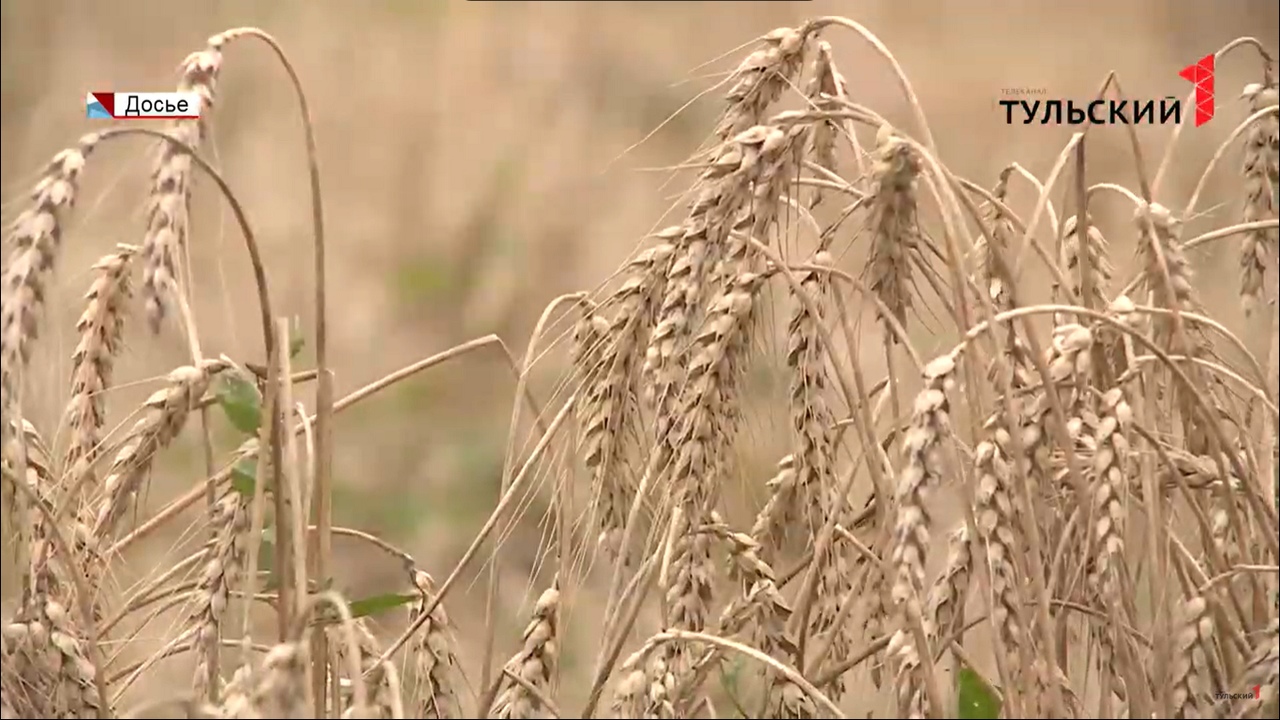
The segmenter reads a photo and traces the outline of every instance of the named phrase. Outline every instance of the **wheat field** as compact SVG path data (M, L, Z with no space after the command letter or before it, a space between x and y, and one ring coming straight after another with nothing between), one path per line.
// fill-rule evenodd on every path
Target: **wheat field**
M32 157L33 119L14 130L12 99L31 109L45 100L6 81L2 354L4 557L0 708L5 718L52 717L1276 717L1280 676L1278 181L1280 166L1274 21L1262 36L1244 15L1195 32L1192 13L1174 20L1201 45L1145 72L1136 39L1120 67L1063 84L994 69L986 91L967 100L893 44L905 22L890 11L813 2L729 22L708 35L724 42L658 65L661 92L620 141L588 140L603 112L590 102L558 114L566 141L495 125L507 113L548 113L550 99L510 95L446 107L457 133L475 121L486 158L456 158L443 185L474 186L480 209L452 227L408 212L427 200L391 198L416 219L408 228L357 206L415 183L434 119L406 111L403 147L363 136L354 162L325 151L331 108L361 109L322 74L335 53L297 55L265 14L207 37L166 82L204 99L200 120L73 125L43 161ZM1007 125L996 102L1016 87L1033 97L1117 100L1182 95L1184 123L1152 127ZM525 49L538 72L553 73L555 48L622 38L626 11L556 9ZM454 234L457 246L490 245L519 229L538 257L465 246L445 271L391 253L381 234ZM450 430L485 425L485 456L428 467L464 488L420 497L404 459L427 465ZM1194 128L1181 65L1216 50L1218 117ZM598 191L546 203L551 171ZM40 13L6 4L5 74L18 59L10 24ZM668 12L685 21L727 16L727 5ZM399 282L412 291L401 308L370 288ZM948 32L999 32L998 11ZM245 122L235 103L268 106L272 123ZM643 181L602 180L620 162ZM413 343L413 328L430 322L436 343ZM399 423L380 421L389 405L409 408ZM437 377L429 399L406 390ZM655 150L671 134L692 142ZM537 152L557 168L538 176ZM388 40L385 63L404 65Z

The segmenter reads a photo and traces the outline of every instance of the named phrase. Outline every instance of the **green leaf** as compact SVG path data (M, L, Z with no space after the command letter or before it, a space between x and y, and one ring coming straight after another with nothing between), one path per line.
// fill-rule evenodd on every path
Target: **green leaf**
M958 717L962 720L985 720L999 718L1001 703L992 689L978 674L969 668L961 667L957 676L958 693Z
M239 373L226 373L221 376L216 395L218 401L231 424L243 433L256 436L261 422L261 399L255 386L252 382Z
M253 457L243 457L233 465L231 472L231 480L233 489L248 498L252 498L255 492L257 459Z
M349 609L354 619L384 612L398 607L420 598L419 594L388 593L354 601L349 604Z

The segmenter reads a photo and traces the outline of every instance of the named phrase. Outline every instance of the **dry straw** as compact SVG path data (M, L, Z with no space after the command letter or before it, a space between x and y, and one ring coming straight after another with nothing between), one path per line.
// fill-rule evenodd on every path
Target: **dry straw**
M325 239L316 146L302 83L277 41L254 27L220 32L181 65L179 87L202 95L203 117L160 131L130 126L87 136L49 162L8 234L2 313L4 505L16 555L0 655L0 709L5 717L506 717L969 717L975 697L1010 717L1276 717L1277 649L1277 362L1231 331L1245 312L1209 305L1194 247L1239 235L1242 309L1276 312L1266 279L1276 264L1276 92L1270 52L1244 37L1218 52L1218 63L1262 61L1262 82L1249 85L1215 159L1239 147L1243 170L1222 185L1244 208L1238 225L1193 213L1212 163L1182 213L1157 197L1182 130L1171 132L1155 178L1147 178L1136 136L1128 137L1135 188L1089 178L1097 131L1072 136L1044 178L1011 159L990 192L938 155L923 104L902 67L873 32L850 18L826 17L764 34L724 79L710 145L697 151L682 219L653 235L598 292L567 295L549 304L522 360L491 335L442 351L335 400L326 349ZM512 433L534 427L535 443L512 437L500 497L458 563L428 569L384 538L332 522L332 417L413 375L479 350L501 354L518 380ZM308 155L316 283L315 369L294 368L250 219L223 176L200 155L213 128L215 90L236 93L229 49L255 39L274 52L297 95ZM83 291L60 414L30 404L46 299L59 291L60 251L93 149L130 138L157 143L142 244L105 249ZM231 357L208 345L189 299L193 193L206 186L230 206L252 268L262 354ZM544 493L555 518L546 557L529 579L519 636L503 633L497 579L477 659L446 611L467 598L475 561L502 563L501 544L534 495ZM177 335L191 357L150 384L145 401L125 408L115 387L136 286L149 328ZM344 600L334 558L336 535L365 545L407 573L407 585ZM903 91L911 122L895 128L861 102L857 89L887 76ZM195 445L204 473L175 497L149 483ZM555 393L533 387L560 339L574 347ZM776 430L783 452L757 468L740 449ZM878 62L840 68L844 40L868 44ZM134 579L142 551L180 553L163 570ZM192 686L167 695L151 677L175 663ZM1131 224L1090 201L1105 192L1130 205ZM225 444L213 406L221 406L238 437ZM586 673L566 648L597 647ZM581 599L598 590L605 599L586 622ZM1125 97L1114 74L1100 97ZM1128 267L1105 238L1135 251ZM298 386L316 380L314 408Z

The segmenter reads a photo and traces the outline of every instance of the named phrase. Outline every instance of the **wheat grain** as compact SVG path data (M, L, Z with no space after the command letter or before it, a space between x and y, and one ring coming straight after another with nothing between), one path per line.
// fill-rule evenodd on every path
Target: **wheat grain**
M83 646L83 640L73 625L66 607L52 600L46 600L43 615L49 621L49 643L59 654L57 697L55 704L57 716L71 718L96 718L105 699L98 697L95 676L98 670L89 660Z
M783 547L783 543L793 519L797 517L799 493L794 455L788 454L779 460L776 467L777 471L765 484L768 492L768 498L757 514L752 526L750 535L761 545L760 552L765 559L771 561L776 549Z
M794 473L791 509L779 504L779 510L792 518L798 513L807 532L807 542L816 550L817 584L807 632L821 636L831 634L830 652L842 657L849 651L851 640L848 624L839 622L842 602L853 585L851 551L847 544L830 542L820 547L818 536L830 517L835 524L848 525L849 509L847 498L841 497L834 474L834 441L835 417L825 396L828 380L819 330L824 319L809 310L824 307L829 289L829 280L821 271L809 271L801 276L798 292L806 294L808 303L797 297L794 302L788 329L787 363L791 371L790 406ZM783 686L778 697L782 701L799 703L808 696ZM777 712L787 716L798 716L813 709L806 705L778 706ZM829 252L820 249L811 259L811 264L829 268L834 262ZM844 690L843 676L839 676L825 690L837 700Z
M1132 420L1132 412L1120 388L1114 388L1101 397L1102 414L1093 433L1093 497L1095 524L1094 532L1098 553L1090 580L1112 618L1123 624L1128 620L1123 596L1121 575L1124 571L1124 545L1127 516L1123 494L1127 486L1126 473L1130 450L1126 432ZM1111 682L1124 682L1116 668L1116 647L1112 628L1104 628L1096 633L1100 649L1099 665L1110 677L1102 689L1103 701L1110 702Z
M676 678L668 667L666 655L646 647L626 659L619 668L620 679L616 685L612 705L615 717L622 718L666 719L675 717L675 708L671 700L676 688Z
M250 665L241 665L233 673L220 694L222 701L217 708L219 715L230 718L235 717L259 717L252 714L254 712L250 695L254 687L255 679L254 668Z
M1010 298L1006 281L999 269L996 259L1005 255L1014 237L1013 222L1001 206L993 204L988 209L987 221L990 227L990 241L986 234L979 235L975 245L975 256L976 260L974 276L979 287L985 289L996 310L1007 310L1010 306ZM1002 203L1007 201L1010 177L1014 168L1006 168L1000 174L991 196Z
M679 239L675 241L675 256L669 268L657 324L648 345L643 372L652 385L649 398L656 406L656 440L660 443L667 439L666 409L681 378L676 357L696 320L703 297L705 275L720 262L722 247L750 195L750 177L754 158L742 141L757 134L768 109L792 83L803 66L808 37L797 29L782 27L763 36L763 45L744 59L730 76L725 110L715 129L719 145L713 152L712 162L695 187L697 192ZM729 267L719 275L728 283L741 268Z
M741 209L749 200L750 178L745 170L752 166L743 155L753 149L736 143L726 143L709 169L704 172L699 193L683 226L683 233L674 241L675 251L667 272L657 323L649 339L642 374L648 385L645 395L654 408L654 438L660 452L665 452L673 422L673 406L685 374L678 361L689 339L690 328L696 327L708 285L706 280Z
M954 383L955 357L942 356L929 364L925 370L926 387L917 395L911 426L902 445L906 463L896 486L896 514L892 558L896 571L891 593L895 604L918 603L922 595L931 520L926 500L928 492L941 482L939 448L941 441L949 432L949 403L946 396L947 385Z
M1193 283L1193 270L1179 240L1180 224L1168 209L1156 203L1140 207L1135 216L1142 233L1138 248L1145 288L1151 295L1155 305L1175 311L1200 311L1202 307ZM1207 352L1206 341L1199 331L1192 332L1183 327L1179 315L1153 317L1153 337L1155 341L1175 354L1199 357ZM1193 390L1175 382L1174 395L1182 421L1188 449L1199 455L1207 454L1210 446L1204 423L1197 415ZM1181 369L1197 387L1202 385L1201 374L1195 365L1186 362Z
M1278 693L1280 693L1280 620L1273 619L1260 640L1242 673L1238 686L1258 690L1253 696L1237 703L1222 703L1216 708L1220 716L1223 710L1227 710L1231 718L1268 717L1275 714Z
M806 94L810 107L820 111L834 111L839 109L839 101L845 99L847 92L847 82L835 64L831 45L826 41L818 41L816 45L816 52ZM833 119L822 119L813 124L809 152L819 166L833 173L838 172L836 143L842 127ZM820 188L814 199L815 206L822 197Z
M703 629L712 598L714 566L711 559L711 538L695 529L704 524L714 506L723 472L724 454L729 442L723 405L735 391L735 380L728 369L735 355L744 352L746 345L744 322L750 317L756 294L765 280L763 275L744 272L709 308L705 325L694 341L687 367L688 377L680 396L673 447L675 454L667 483L675 490L684 526L675 533L671 564L672 576L666 592L672 627L697 631ZM681 660L673 669L680 678L690 669L691 663Z
M921 660L920 655L907 630L899 629L894 633L886 650L886 654L895 660L897 669L894 680L895 698L898 710L902 717L912 720L921 720L929 716L923 686L918 676L921 671Z
M773 568L760 557L761 546L758 538L732 531L718 523L714 531L727 543L732 562L729 574L741 587L741 594L727 605L721 616L720 631L732 635L746 628L750 630L749 640L751 644L785 663L797 655L797 648L785 629L792 610L778 589ZM768 681L766 718L811 718L816 711L811 698L786 677L770 672Z
M35 597L25 607L26 617L16 619L6 625L4 632L7 642L6 655L16 667L16 673L23 681L26 698L37 703L33 709L42 717L65 717L82 718L97 717L103 701L97 694L95 678L97 669L88 659L83 647L83 642L63 604L45 597Z
M751 239L765 240L778 220L791 180L799 170L809 131L806 125L794 125L788 128L770 125L758 125L735 136L733 141L744 149L743 164L750 187L750 201L744 210L746 215L738 220L715 264L712 274L712 282L718 285L732 283L734 278L741 273L760 270L751 243Z
M1179 236L1181 225L1169 209L1157 203L1141 206L1135 213L1135 220L1142 235L1138 244L1138 258L1142 268L1144 287L1152 296L1155 305L1168 309L1195 310L1201 306L1194 285L1194 276L1190 261L1182 247ZM1162 344L1169 345L1174 335L1172 320L1163 317L1155 322L1155 336ZM1167 268L1168 282L1163 279Z
M1247 312L1266 302L1278 247L1274 228L1224 228L1184 245L1178 219L1165 206L1137 202L1139 306L1123 295L1109 302L1113 269L1100 227L1065 219L1057 252L1042 253L1036 228L1023 226L1009 186L1015 172L1038 191L1030 225L1047 212L1056 231L1060 162L1044 181L1015 163L1005 167L983 210L968 200L986 193L934 155L920 105L896 60L866 28L842 17L767 33L725 81L725 100L679 223L656 233L601 295L584 293L570 378L579 433L564 462L585 467L592 493L588 521L614 566L606 629L586 717L608 687L616 716L672 719L720 714L725 696L766 718L838 717L828 698L873 703L852 681L857 665L892 669L892 697L901 718L949 715L933 665L946 654L976 670L985 658L973 645L975 623L992 632L1005 715L1085 717L1076 690L1098 704L1097 716L1275 716L1277 609L1262 596L1274 589L1274 511L1255 492L1275 466L1276 441L1257 418L1271 409L1259 358L1201 303L1189 246L1240 233L1240 295ZM214 377L236 362L225 356L174 370L118 438L106 435L104 399L121 346L134 254L141 254L146 317L155 332L187 297L182 262L192 234L192 151L204 144L225 43L261 32L244 27L216 35L183 63L180 88L200 94L202 120L175 123L153 167L141 250L123 246L100 260L80 315L62 423L70 430L59 454L44 446L37 428L46 411L20 399L80 173L98 135L55 157L11 233L2 320L4 492L13 517L22 594L5 620L0 658L0 713L7 717L150 717L160 707L199 717L429 717L461 717L465 681L441 594L408 555L363 530L349 531L406 561L414 588L408 652L414 689L402 694L393 649L383 658L369 618L291 623L286 588L245 594L244 602L280 602L276 628L247 625L242 663L224 684L218 654L225 610L253 559L248 499L232 480L259 441L245 443L218 470L216 434L205 445L209 476L123 538L120 529L160 452L175 442L190 412L223 398L205 396ZM518 651L486 687L477 714L501 717L559 716L560 647L571 589L559 576L538 600ZM850 97L831 42L816 37L827 26L856 32L890 63L912 105L927 152ZM125 551L168 524L209 492L213 543L124 597L108 621L97 617L110 575L133 576ZM836 288L860 282L833 261L869 232L867 276L885 338L887 424L868 417L857 323ZM1275 90L1268 74L1245 94L1258 119L1244 130L1244 221L1258 226L1275 217L1276 145ZM788 441L748 533L737 530L732 484L761 470L734 462L744 431L774 431L780 418ZM900 331L914 323L936 336L963 335L959 347L930 364L906 429L900 416L898 355L919 356ZM951 534L942 573L929 585L933 489L951 473L972 490L973 516ZM143 698L143 710L116 707L119 697L163 657L195 650L194 699ZM1035 249L1056 280L1053 306L1019 306L1022 254ZM716 688L728 648L768 664L752 687ZM121 668L174 607L185 628L145 662ZM875 533L857 534L853 500L864 464L875 481ZM754 390L777 340L785 340L786 399ZM810 208L836 187L855 199L833 219ZM1211 706L1209 692L1236 690L1261 683L1263 697ZM942 328L924 317L922 279L946 307ZM567 525L556 536L562 550L591 552L589 540ZM870 172L864 172L857 132L878 128ZM934 268L930 237L941 229L950 278ZM669 628L616 662L657 617ZM786 304L787 324L776 338L767 311L775 299ZM296 551L327 567L334 561L323 541ZM767 116L790 89L807 109ZM852 377L860 397L832 398L829 384ZM847 354L823 345L837 323L849 337ZM970 325L974 296L1001 316ZM95 637L124 625L106 661ZM976 237L969 287L957 260ZM312 416L299 404L296 432L310 439ZM991 418L980 427L951 426L952 402L958 417ZM1052 320L1052 341L1040 352L1036 323ZM964 613L974 592L981 592L986 619ZM272 648L251 642L257 631L288 639ZM352 403L395 381L388 378L354 393ZM1105 181L1090 188L1151 197ZM652 559L622 587L639 553ZM865 649L852 647L859 620L867 632ZM203 566L194 583L178 576L197 561ZM1243 352L1213 353L1219 336ZM472 549L440 590L466 572ZM1186 597L1166 591L1171 568ZM87 625L67 609L87 602ZM1145 394L1140 421L1127 403ZM94 598L76 596L87 574Z

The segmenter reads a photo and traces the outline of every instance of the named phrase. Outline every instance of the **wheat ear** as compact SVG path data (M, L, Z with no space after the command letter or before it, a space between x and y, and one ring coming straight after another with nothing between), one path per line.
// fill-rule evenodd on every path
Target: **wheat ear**
M1062 227L1063 238L1060 253L1060 266L1067 282L1067 303L1089 307L1106 307L1109 301L1105 292L1114 272L1109 257L1108 244L1101 231L1093 221L1089 222L1087 236L1081 239L1078 218L1073 215L1065 220ZM1092 288L1092 298L1084 298L1085 287ZM1087 281L1081 274L1087 268L1091 276ZM1080 262L1083 256L1087 263Z
M533 616L525 630L523 648L508 662L504 671L519 679L510 681L496 699L493 711L493 717L505 719L542 717L548 709L543 706L543 699L549 691L559 654L560 593L557 582L542 593L535 606Z
M792 610L778 589L773 568L761 558L759 539L720 526L715 530L728 544L732 563L730 574L742 588L742 594L728 605L722 614L721 629L733 633L747 628L752 645L785 663L796 657L797 648L785 629ZM767 693L766 716L772 718L812 718L817 711L809 695L784 676L770 672Z
M253 675L253 684L243 710L229 716L239 718L291 718L300 720L309 716L307 697L307 648L305 642L285 642L271 648L264 659L262 668Z
M75 203L80 176L87 158L98 142L100 136L91 134L82 137L76 147L63 150L53 157L32 191L30 206L22 212L13 224L7 242L12 248L3 279L3 300L0 309L0 408L0 432L8 433L10 418L23 369L29 358L32 344L39 336L39 317L44 300L45 286L57 263L66 215Z
M920 162L911 146L889 126L885 125L878 132L872 175L871 228L873 235L869 264L870 272L870 287L897 321L905 326L913 300L913 269L919 254L919 231L917 215L917 181L920 171Z
M71 488L78 490L93 486L95 477L93 468L102 438L104 419L105 392L110 387L116 357L121 349L126 304L132 295L131 268L136 249L123 245L120 250L99 260L92 268L98 272L85 297L86 306L76 325L80 338L72 357L71 395L66 410L66 423L71 438L64 459Z
M414 716L420 718L435 718L441 720L460 716L456 685L458 660L450 632L449 622L442 603L437 603L410 648L415 671ZM428 573L416 569L412 574L413 584L421 596L411 610L411 619L416 618L431 601L436 591L434 581Z
M1276 197L1277 185L1280 179L1280 118L1273 112L1251 125L1245 133L1242 175L1244 179L1245 197L1242 221L1248 224L1277 217ZM1247 231L1243 236L1240 252L1240 295L1245 312L1250 315L1264 299L1264 280L1269 266L1275 268L1280 247L1277 229L1273 227ZM1280 93L1275 85L1265 86L1259 82L1245 87L1243 97L1248 99L1251 112L1255 113L1280 102Z
M350 624L355 640L356 663L352 663L346 656L348 645L343 636L344 626L334 626L328 629L330 636L328 646L334 657L331 667L340 668L358 666L368 690L368 707L360 707L354 698L342 713L341 718L370 718L389 719L404 718L405 714L398 671L391 661L379 662L382 652L376 639L368 627L366 618L360 617ZM350 678L353 683L360 678Z
M199 366L183 366L171 372L167 378L167 386L155 392L145 401L142 417L137 421L122 445L108 471L104 484L105 495L96 508L93 520L93 535L98 538L106 537L111 533L155 459L156 453L170 443L183 428L190 410L205 391L214 375L229 367L229 362L220 360L203 360Z
M189 206L192 177L192 160L185 150L169 142L162 142L152 172L150 193L147 203L147 223L143 241L143 296L148 322L153 332L158 332L167 313L168 307L178 289L178 260L187 242L189 231ZM191 54L184 60L178 91L198 93L201 104L201 113L198 119L176 121L168 132L173 138L192 148L198 149L205 137L218 76L222 63L222 36L213 36L205 49Z
M674 246L665 240L645 251L627 266L624 283L609 300L617 308L599 331L600 348L589 368L584 368L587 386L583 396L584 411L583 454L585 463L591 473L593 497L597 498L601 544L610 552L617 552L635 490L626 461L627 443L639 428L633 426L638 418L638 410L632 398L632 389L638 378L641 354L655 320Z
M933 667L928 639L931 626L923 612L925 570L930 539L931 516L927 504L928 493L941 483L941 442L950 433L949 404L946 391L954 382L956 359L953 355L944 355L929 363L924 370L925 387L916 398L911 424L902 446L906 461L897 483L895 495L896 514L894 527L891 562L895 572L890 594L899 612L900 627L890 644L892 654L897 654L901 662L895 685L900 711L912 716L928 714L926 700L936 700L934 691L929 689Z
M214 546L205 565L198 587L199 601L193 615L197 641L204 651L195 653L196 661L193 684L196 697L215 702L220 691L216 669L207 662L211 656L207 649L219 647L222 622L230 599L232 588L241 581L248 549L250 524L249 507L252 498L232 489L222 496L213 507L210 522L216 527Z
M1209 678L1208 655L1213 652L1214 625L1208 611L1208 606L1204 597L1196 596L1187 599L1182 605L1179 624L1175 631L1176 655L1173 661L1171 681L1173 689L1173 717L1179 718L1197 715L1202 711L1202 699L1211 691L1207 683Z

